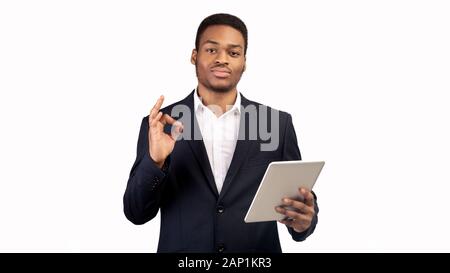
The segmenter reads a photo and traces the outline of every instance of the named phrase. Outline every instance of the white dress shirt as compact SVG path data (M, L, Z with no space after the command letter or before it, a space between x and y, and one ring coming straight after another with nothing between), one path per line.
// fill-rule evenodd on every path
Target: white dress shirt
M195 113L199 126L207 153L209 161L214 177L218 192L220 193L228 170L232 159L238 138L240 121L240 109L241 99L240 94L238 91L234 105L227 107L227 111L218 117L214 114L212 110L203 104L196 90L194 93L194 105Z

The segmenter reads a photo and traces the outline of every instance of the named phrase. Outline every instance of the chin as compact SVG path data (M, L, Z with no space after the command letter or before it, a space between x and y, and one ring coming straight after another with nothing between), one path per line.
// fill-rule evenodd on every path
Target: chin
M231 84L210 84L210 89L215 92L220 93L225 93L230 91L235 87Z
M226 93L231 91L232 89L233 88L227 87L222 87L216 86L218 87L213 86L211 89L211 91L219 93Z
M232 87L226 86L227 87L223 86L212 86L211 90L214 92L221 93L226 93L232 90Z

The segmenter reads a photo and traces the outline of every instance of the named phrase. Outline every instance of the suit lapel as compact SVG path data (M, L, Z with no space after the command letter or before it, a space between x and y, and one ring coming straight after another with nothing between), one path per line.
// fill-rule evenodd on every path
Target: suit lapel
M212 170L211 171L211 167L202 136L199 140L195 139L195 136L201 136L201 132L199 126L195 113L194 104L194 100L193 98L195 90L187 97L187 105L191 111L191 128L194 128L191 131L191 135L189 140L186 140L188 143L205 177L210 188L218 199L219 194L215 182Z

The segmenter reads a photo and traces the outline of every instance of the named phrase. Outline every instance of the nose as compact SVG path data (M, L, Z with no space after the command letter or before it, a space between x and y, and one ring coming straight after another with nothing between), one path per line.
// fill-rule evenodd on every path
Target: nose
M223 64L227 65L229 64L228 61L227 55L226 51L223 50L219 51L216 55L215 63L218 64Z

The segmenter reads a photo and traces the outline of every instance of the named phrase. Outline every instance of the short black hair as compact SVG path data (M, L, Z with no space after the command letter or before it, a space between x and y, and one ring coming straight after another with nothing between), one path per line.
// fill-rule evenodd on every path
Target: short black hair
M245 43L244 48L244 55L246 54L248 42L248 35L247 28L243 21L239 18L233 15L222 13L217 13L219 14L214 14L207 17L201 22L198 28L196 36L195 45L196 50L198 51L199 47L200 38L203 33L209 26L216 25L226 25L231 27L239 31L242 35Z

